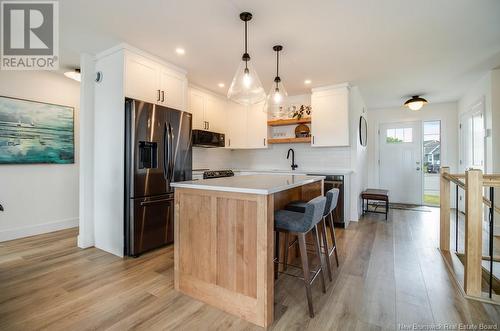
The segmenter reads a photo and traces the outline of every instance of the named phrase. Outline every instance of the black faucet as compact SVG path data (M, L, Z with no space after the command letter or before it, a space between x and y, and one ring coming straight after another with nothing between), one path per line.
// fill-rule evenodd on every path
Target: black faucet
M298 166L299 165L295 164L295 156L294 151L291 147L288 151L287 155L287 159L289 159L290 155L290 151L292 154L292 162L291 166L292 170L295 170Z

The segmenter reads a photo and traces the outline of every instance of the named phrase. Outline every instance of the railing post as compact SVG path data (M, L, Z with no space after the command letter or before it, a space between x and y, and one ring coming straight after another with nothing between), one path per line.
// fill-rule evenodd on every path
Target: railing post
M480 297L481 293L482 269L482 230L483 208L483 175L481 170L476 169L472 169L466 172L465 184L466 188L465 202L465 259L464 272L464 288L467 295L471 296Z
M450 247L450 181L442 176L443 174L451 172L449 167L441 167L440 172L441 173L440 180L440 250L445 251L449 251Z

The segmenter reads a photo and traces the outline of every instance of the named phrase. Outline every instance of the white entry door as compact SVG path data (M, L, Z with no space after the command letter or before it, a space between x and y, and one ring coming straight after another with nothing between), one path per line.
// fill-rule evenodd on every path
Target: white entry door
M422 204L422 188L423 184L422 175L422 143L421 138L422 124L419 120L414 122L390 123L385 123L380 125L379 144L379 164L380 188L389 190L390 201L398 203L418 204Z

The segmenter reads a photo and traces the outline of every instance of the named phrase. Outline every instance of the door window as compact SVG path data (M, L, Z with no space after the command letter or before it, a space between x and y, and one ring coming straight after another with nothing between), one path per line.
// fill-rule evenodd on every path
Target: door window
M390 144L407 143L412 143L413 141L413 130L410 126L410 128L393 128L387 129L386 134L386 143Z
M439 205L439 189L440 191L439 182L439 177L441 160L440 121L425 121L423 128L423 140L424 162L423 168L424 172L424 204L431 205Z

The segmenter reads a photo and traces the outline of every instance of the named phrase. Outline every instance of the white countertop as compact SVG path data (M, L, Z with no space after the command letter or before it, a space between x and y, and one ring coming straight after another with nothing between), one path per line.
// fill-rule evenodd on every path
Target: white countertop
M271 194L318 181L322 180L326 177L322 176L290 175L268 174L257 174L255 175L250 175L229 177L210 179L188 181L171 183L172 188L173 187L220 191L244 193L268 195Z

